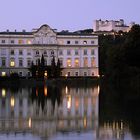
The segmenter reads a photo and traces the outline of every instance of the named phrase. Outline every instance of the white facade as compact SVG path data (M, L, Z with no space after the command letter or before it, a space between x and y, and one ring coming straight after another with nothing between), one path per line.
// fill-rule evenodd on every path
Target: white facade
M64 32L56 32L47 25L43 25L37 30L33 32L12 32L6 31L8 32L0 32L0 74L1 76L8 75L12 72L16 72L20 74L22 76L28 76L29 72L28 68L30 67L32 61L36 64L38 59L40 59L43 53L47 65L51 64L52 57L54 56L56 61L56 63L59 58L62 65L63 70L62 72L62 76L98 76L98 36L96 36L92 34L83 34Z
M120 21L109 20L111 21L107 20L103 21L104 20L99 19L101 20L95 20L94 23L93 27L94 31L94 32L99 31L114 31L118 32L119 31L128 32L135 23L130 23L129 27L127 24L126 26L123 19L118 20Z

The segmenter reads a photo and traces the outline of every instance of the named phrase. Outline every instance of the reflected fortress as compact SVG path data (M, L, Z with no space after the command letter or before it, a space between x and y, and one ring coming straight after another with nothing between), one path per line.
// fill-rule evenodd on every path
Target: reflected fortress
M91 87L82 87L82 88L66 86L65 87L49 86L43 85L45 86L40 86L33 88L19 88L16 93L11 92L11 90L6 88L1 88L0 91L0 133L8 134L15 133L13 134L22 133L29 133L35 136L39 136L40 138L44 138L48 139L50 137L56 135L59 131L60 133L69 132L76 132L80 133L86 131L92 131L95 138L98 136L98 130L99 126L98 121L98 103L99 87L95 86Z

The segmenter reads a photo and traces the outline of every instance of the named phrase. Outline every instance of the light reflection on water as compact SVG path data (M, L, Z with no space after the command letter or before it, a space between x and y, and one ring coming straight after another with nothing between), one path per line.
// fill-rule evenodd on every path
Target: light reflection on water
M0 88L0 139L5 140L86 140L84 139L93 140L134 140L134 139L131 133L130 124L123 118L119 119L115 116L114 120L114 113L112 113L116 108L111 103L110 107L106 108L106 104L102 103L105 101L110 102L110 100L105 100L105 97L100 93L99 95L100 87L98 86L87 86L73 87L68 85L60 87L54 86L49 86L44 85L36 87L16 88L6 88L4 87Z
M0 139L7 140L18 139L18 140L22 139L26 140L27 139L47 139L51 140L60 139L68 139L74 138L72 139L82 139L89 136L89 140L95 138L94 133L96 134L98 127L98 86L84 87L73 87L67 86L63 87L51 86L42 85L44 86L40 86L32 88L3 88L5 87L0 88Z

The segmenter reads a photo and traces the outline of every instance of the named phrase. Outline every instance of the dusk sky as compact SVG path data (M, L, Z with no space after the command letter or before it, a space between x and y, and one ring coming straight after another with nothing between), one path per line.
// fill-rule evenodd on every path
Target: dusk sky
M64 29L64 30L68 30L72 31L81 29L92 28L94 19L112 20L111 19L115 20L124 19L124 20L127 24L133 21L139 24L140 24L140 7L139 9L140 4L140 0L1 0L0 7L0 31L6 30L7 29L14 30L16 29L20 31L25 28L28 32L29 31L33 28L38 28L42 25L44 24L48 24L51 28L55 28L59 30L60 31Z

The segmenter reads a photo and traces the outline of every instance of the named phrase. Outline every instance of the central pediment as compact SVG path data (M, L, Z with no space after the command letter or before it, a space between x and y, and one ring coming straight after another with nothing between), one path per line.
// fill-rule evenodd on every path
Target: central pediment
M56 33L52 30L54 29L51 29L48 25L44 24L46 25L42 25L35 33L34 31L35 42L38 44L56 44L57 42L56 37Z

